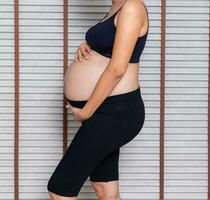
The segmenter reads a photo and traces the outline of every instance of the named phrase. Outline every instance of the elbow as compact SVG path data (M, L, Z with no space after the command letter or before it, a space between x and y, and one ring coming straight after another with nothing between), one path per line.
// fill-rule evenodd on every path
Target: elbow
M121 78L125 73L126 72L126 68L112 67L110 67L109 70L111 74L112 75L117 78Z

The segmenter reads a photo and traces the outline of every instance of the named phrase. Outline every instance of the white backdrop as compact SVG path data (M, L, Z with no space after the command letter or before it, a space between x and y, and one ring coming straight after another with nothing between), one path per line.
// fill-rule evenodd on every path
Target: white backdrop
M166 17L166 75L165 130L165 175L165 200L207 200L207 166L208 162L207 147L207 130L208 38L209 0L167 0ZM49 177L61 158L63 145L62 137L63 125L62 119L63 113L63 0L20 0L20 141L19 180L20 200L45 200L49 199L46 186ZM147 0L147 4L150 18L150 29L146 47L140 61L140 71L139 78L146 111L146 120L140 134L131 142L121 149L120 162L120 188L122 200L159 200L159 163L160 85L161 11L161 0ZM10 0L0 0L0 7L0 155L0 200L13 200L14 180L14 158L14 39L14 2ZM111 5L111 0L69 0L69 62L73 59L75 51L83 40L86 30L104 16ZM88 179L79 195L79 199L97 199ZM81 123L73 121L73 117L69 112L68 119L68 132L69 144Z

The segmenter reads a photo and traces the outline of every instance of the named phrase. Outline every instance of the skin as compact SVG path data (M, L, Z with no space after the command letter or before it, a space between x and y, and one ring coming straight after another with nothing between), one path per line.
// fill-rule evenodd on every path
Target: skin
M124 4L122 9L118 14L117 20L116 33L111 59L106 68L100 77L87 103L82 109L76 108L69 104L65 106L68 108L74 113L75 120L82 121L91 117L94 112L100 105L106 97L110 95L110 94L114 88L123 77L127 69L130 57L137 39L145 23L145 9L143 5L138 3L138 1L134 0L124 0ZM91 51L87 44L83 43L75 58L81 62L83 59L87 59L91 55ZM119 0L113 1L113 5L119 4L123 1ZM128 51L124 51L125 48Z
M116 10L108 15L104 20L108 19L123 3L123 7L117 15L116 28L116 32L112 55L108 64L97 82L94 89L85 106L81 109L68 104L66 108L72 110L74 117L74 119L81 122L84 120L89 118L106 98L110 95L114 88L119 82L125 74L127 69L129 66L129 61L133 51L137 38L145 33L147 29L147 25L146 12L144 7L139 1L141 0L112 0L112 9ZM119 187L119 181L111 181L107 182L90 182L97 195L100 200L120 200ZM85 59L87 59L92 55L92 51L86 42L83 42L80 46L75 54L75 61L81 62ZM65 197L49 192L51 200L77 200L77 197Z

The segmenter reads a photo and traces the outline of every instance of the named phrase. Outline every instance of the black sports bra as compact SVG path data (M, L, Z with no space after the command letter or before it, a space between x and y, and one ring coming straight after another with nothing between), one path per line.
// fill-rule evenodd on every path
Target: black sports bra
M114 22L115 15L116 15L123 6L121 6L112 16L107 19L103 21L102 21L108 14L108 13L96 24L88 29L85 35L85 38L87 42L91 48L99 53L104 56L107 57L111 58L112 54L112 50L115 36L116 28ZM145 46L147 37L149 31L149 27L148 26L148 31L142 36L138 37L137 41L134 47L129 63L138 63L141 55ZM148 16L148 11L144 3L141 3L144 5Z

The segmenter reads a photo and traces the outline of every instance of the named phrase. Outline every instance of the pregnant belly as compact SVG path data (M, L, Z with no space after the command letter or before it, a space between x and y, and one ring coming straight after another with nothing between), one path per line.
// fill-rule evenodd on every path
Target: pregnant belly
M82 62L76 61L71 62L68 67L65 73L64 78L64 93L67 98L73 100L87 100L91 94L95 87L101 75L106 68L109 63L110 59L101 55L95 51L91 51L94 53L87 59L83 58ZM139 68L138 64L130 63L127 68L126 72L119 82L117 84L110 94L113 95L127 92L131 91L135 89L139 86L138 73Z
M88 99L88 98L92 92L99 78L105 69L109 61L109 58L104 58L102 59L101 57L97 52L93 51L93 53L87 60L83 58L82 62L76 61L71 62L68 67L65 73L64 80L64 93L67 98L74 100L84 100Z

